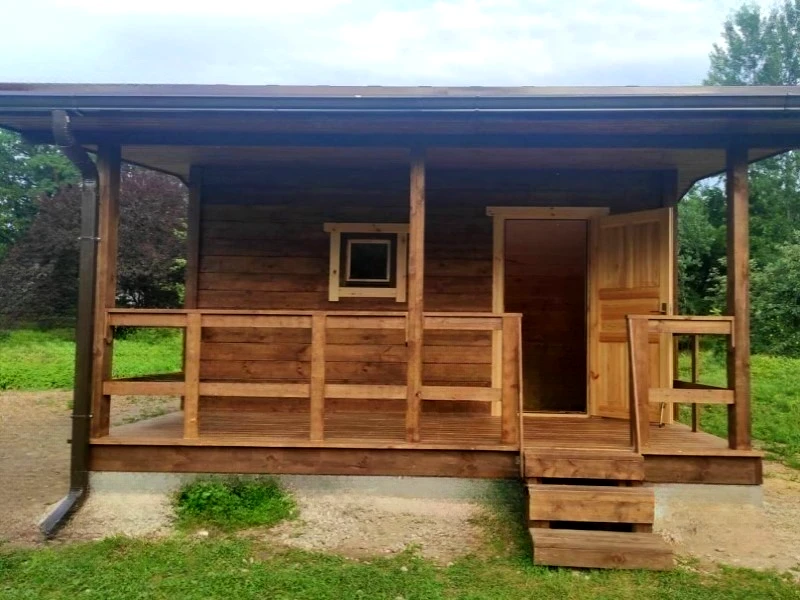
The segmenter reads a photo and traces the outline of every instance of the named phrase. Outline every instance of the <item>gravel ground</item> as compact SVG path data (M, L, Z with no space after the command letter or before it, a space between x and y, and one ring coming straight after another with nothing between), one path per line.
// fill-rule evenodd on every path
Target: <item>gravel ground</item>
M343 492L328 494L312 494L295 490L300 516L299 520L282 523L266 533L266 537L292 547L309 550L331 551L357 558L400 552L409 546L417 548L421 555L441 563L446 563L479 548L483 533L476 523L483 509L481 505L470 501L421 498L405 498L354 494Z
M661 523L657 523L657 529L668 541L672 542L678 554L691 555L706 563L717 562L758 569L776 569L783 571L800 567L800 472L765 461L765 478L763 486L764 506L758 506L725 502L692 503L673 499L669 504Z
M67 442L71 434L70 402L73 394L63 391L43 392L0 392L0 498L0 540L22 545L28 545L41 542L38 523L52 505L60 500L68 491L70 447ZM115 397L112 403L112 424L122 424L178 409L178 401L173 398L151 397ZM145 514L132 512L130 518L135 520ZM90 508L98 499L87 503Z

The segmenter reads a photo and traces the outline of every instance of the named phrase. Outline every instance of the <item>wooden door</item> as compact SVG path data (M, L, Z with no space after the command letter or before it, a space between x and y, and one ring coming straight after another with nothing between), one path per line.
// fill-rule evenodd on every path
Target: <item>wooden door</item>
M626 314L671 314L673 294L673 216L671 207L652 210L607 216L593 220L590 233L589 352L589 401L591 414L607 417L629 418L629 384L628 349L626 333ZM672 376L672 345L670 336L653 334L650 340L650 363L651 385L667 387ZM651 420L659 420L659 407L652 407ZM664 415L667 420L671 411L665 409Z

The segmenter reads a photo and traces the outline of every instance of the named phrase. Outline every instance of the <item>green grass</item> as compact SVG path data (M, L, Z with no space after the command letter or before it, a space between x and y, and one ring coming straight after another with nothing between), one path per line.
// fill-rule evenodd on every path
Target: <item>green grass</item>
M179 527L189 529L202 526L216 528L227 531L256 526L270 526L282 520L295 516L296 507L292 497L286 493L275 479L270 477L251 478L229 477L215 477L196 480L185 485L176 495L174 504Z
M725 568L707 574L685 567L666 573L553 570L531 566L529 557L511 556L484 558L473 556L458 560L449 567L438 567L408 551L395 556L359 562L336 556L280 548L252 539L224 535L201 538L177 536L163 540L137 540L113 538L98 542L41 549L0 552L0 597L7 600L58 599L116 600L121 599L261 599L324 600L328 599L413 600L459 599L465 600L548 599L667 600L707 600L800 599L800 588L787 577L774 573Z
M758 440L770 458L779 460L794 468L800 468L800 359L755 355L751 357L752 397L752 417L753 437ZM722 353L708 351L701 354L700 363L700 382L712 385L724 386L726 382L726 372L725 359ZM722 437L727 437L727 408L720 406L703 406L701 411L700 429ZM689 380L689 355L681 355L680 364L681 378ZM681 421L690 422L690 408L682 406Z
M75 349L72 330L62 329L44 331L27 329L0 332L0 390L29 390L68 389L72 387ZM113 370L115 377L127 377L172 372L181 370L182 336L177 330L141 329L132 332L124 338L115 341Z

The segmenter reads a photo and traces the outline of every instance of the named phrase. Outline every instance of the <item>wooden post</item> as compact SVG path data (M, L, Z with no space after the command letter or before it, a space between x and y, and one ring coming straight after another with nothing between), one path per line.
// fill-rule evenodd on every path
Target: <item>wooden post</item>
M103 381L109 379L111 375L113 344L113 330L107 325L106 310L116 306L117 268L121 150L119 146L99 146L97 154L98 186L99 190L98 221L98 248L96 269L95 318L93 348L94 361L92 381L92 437L108 436L110 424L110 396L103 394Z
M630 407L631 435L631 442L635 452L640 452L649 442L649 390L650 384L649 361L649 326L647 318L628 317L628 325L630 377L631 391L629 399Z
M313 313L312 318L311 370L310 389L310 441L320 441L324 440L325 363L326 329L326 315L322 313Z
M194 166L190 169L187 220L186 255L184 298L184 308L193 309L198 308L198 287L200 248L201 205L202 177L202 169ZM187 353L187 341L184 335L183 345L182 370L186 373ZM181 409L184 407L185 398L181 395Z
M200 248L201 205L202 177L202 170L198 167L192 167L190 172L189 187L189 196L187 220L185 287L184 308L197 308L198 281Z
M750 326L749 303L749 209L748 186L748 154L746 148L734 147L728 149L726 189L727 197L727 314L734 316L733 335L729 336L728 355L728 384L734 391L735 402L728 407L729 446L733 449L751 449L750 380Z
M199 404L200 364L201 342L202 335L201 328L201 321L202 317L200 313L188 313L187 318L187 324L185 338L185 363L184 378L185 382L184 397L184 438L199 438L199 424L198 420Z
M520 352L519 317L506 316L502 317L502 385L501 408L501 441L506 444L510 444L519 442L519 419L517 411L520 400Z
M423 152L415 150L411 153L410 164L410 207L409 230L407 347L408 345L407 384L406 436L408 442L418 442L420 438L420 423L422 376L423 333L424 327L424 252L425 230L425 164Z
M698 383L699 377L699 336L695 334L691 336L692 341L691 368L691 379L692 383ZM699 431L700 405L697 403L693 403L691 407L691 423L692 431L695 432Z

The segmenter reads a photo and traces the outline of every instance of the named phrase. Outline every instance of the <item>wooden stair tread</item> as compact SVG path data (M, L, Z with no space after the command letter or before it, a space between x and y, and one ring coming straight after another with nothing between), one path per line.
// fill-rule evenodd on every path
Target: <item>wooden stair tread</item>
M640 454L625 450L546 449L525 449L524 454L525 476L531 478L598 479L633 481L644 481L644 457Z
M654 495L653 488L579 485L551 485L529 484L528 488L529 496L529 505L528 509L529 521L560 521L614 523L652 524L654 519Z
M533 542L534 564L541 565L573 567L664 570L673 568L672 549L659 535L647 533L632 533L586 530L552 529L533 529L529 529Z

